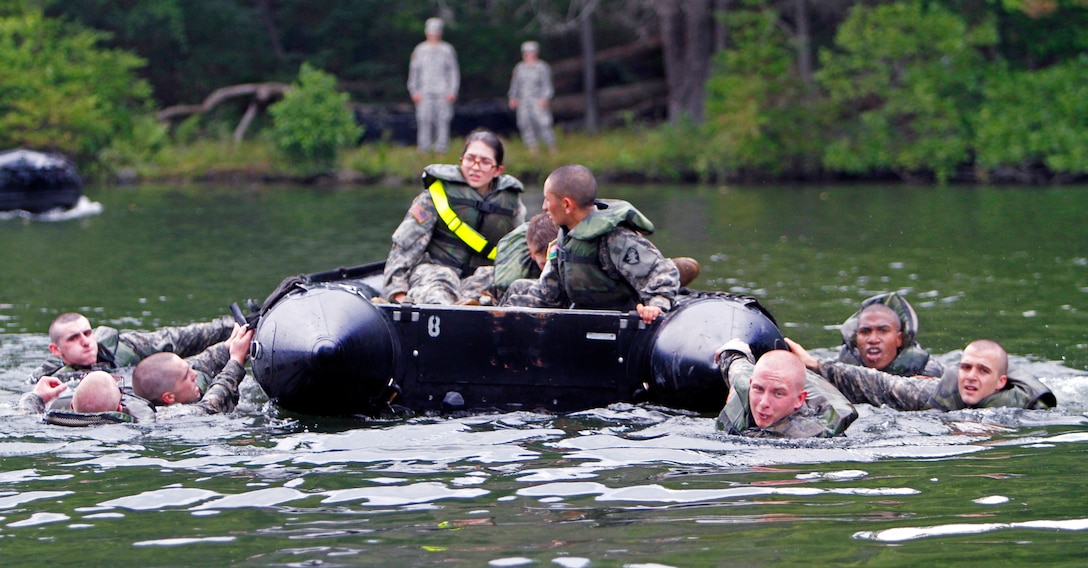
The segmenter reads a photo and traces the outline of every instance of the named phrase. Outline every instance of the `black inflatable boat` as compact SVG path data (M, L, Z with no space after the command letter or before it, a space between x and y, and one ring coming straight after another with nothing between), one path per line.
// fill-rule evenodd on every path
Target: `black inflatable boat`
M648 326L633 312L372 303L380 288L384 262L289 278L263 307L251 351L253 375L273 402L286 410L311 415L376 415L401 407L414 411L503 410L525 409L564 412L604 406L616 402L649 403L706 413L719 412L728 392L713 359L714 350L732 337L749 341L756 356L774 347L785 348L774 318L754 298L718 292L683 291L672 311Z
M13 211L20 210L32 213L41 213L57 209L68 209L76 205L82 193L82 183L75 167L71 162L61 156L21 149L0 152L0 211Z

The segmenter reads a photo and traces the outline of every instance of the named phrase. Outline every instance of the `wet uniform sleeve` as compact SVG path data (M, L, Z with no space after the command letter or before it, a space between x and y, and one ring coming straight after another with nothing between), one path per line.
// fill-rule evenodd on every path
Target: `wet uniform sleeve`
M40 365L31 372L29 383L35 383L43 376L56 376L53 374L65 366L62 360L58 357L51 355L49 355Z
M892 408L905 411L922 410L933 408L930 403L939 381L893 375L865 367L830 361L819 361L818 373L832 383L852 404L865 403L875 406L886 405Z
M198 373L197 383L201 393L206 393L211 383L210 377L214 377L217 372L225 366L230 359L229 349L226 342L222 342L205 349L201 354L186 358L186 362Z
M149 332L141 332L129 331L120 333L119 342L131 349L135 356L135 360L122 362L118 360L118 365L132 365L153 354L161 352L172 352L183 358L198 355L211 346L228 339L233 329L234 320L229 316L225 316L212 321L196 323L183 326L168 326Z
M23 394L18 402L17 407L18 412L25 414L42 414L45 410L45 404L42 398L34 392L28 392Z
M632 230L622 227L609 234L607 238L601 240L601 255L607 272L616 272L637 291L640 303L649 306L656 306L665 311L671 310L673 300L679 289L679 273L674 263L664 257L660 252L649 240Z
M414 199L408 211L392 237L393 243L384 271L382 296L388 299L399 293L409 291L409 275L412 269L420 263L429 244L433 230L438 219L438 214L429 193L424 191Z

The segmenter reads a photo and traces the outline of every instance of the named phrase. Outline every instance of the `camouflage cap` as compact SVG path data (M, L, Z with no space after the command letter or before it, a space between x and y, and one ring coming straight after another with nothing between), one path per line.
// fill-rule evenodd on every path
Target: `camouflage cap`
M539 52L539 44L534 41L526 41L521 44L521 53L528 53L532 52L534 53Z
M444 24L442 18L433 17L427 19L425 23L425 34L440 33L443 31L443 26Z

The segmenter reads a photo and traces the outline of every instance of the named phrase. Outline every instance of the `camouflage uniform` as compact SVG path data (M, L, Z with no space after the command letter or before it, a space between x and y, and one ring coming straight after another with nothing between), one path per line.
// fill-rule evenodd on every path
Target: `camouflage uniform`
M206 415L231 412L236 406L239 399L239 386L246 373L244 367L236 361L229 360L212 382L211 385L198 402L186 404L176 404L159 408L156 414L156 419L160 420L192 415Z
M719 363L722 374L730 386L727 402L716 421L718 430L725 430L729 433L753 437L781 437L794 438L839 436L859 416L853 405L826 380L810 371L806 371L805 388L807 395L803 405L795 412L766 428L759 428L752 419L750 407L749 394L754 365L743 357L722 357Z
M65 381L77 381L90 371L101 370L114 373L120 368L133 366L146 357L159 352L173 352L184 358L199 354L210 346L226 340L232 332L234 323L232 317L227 316L209 322L177 327L165 327L152 332L119 331L112 327L100 326L94 329L93 334L98 344L97 362L89 367L66 365L59 357L50 355L32 372L29 382L34 383L43 376L52 376Z
M417 145L420 152L431 150L444 153L449 147L449 128L453 115L453 104L447 99L447 95L458 96L460 77L456 53L453 47L445 41L434 44L425 41L416 46L411 55L407 88L413 96L418 95L422 99L416 104L417 134Z
M916 340L919 325L917 315L908 302L897 293L894 292L871 297L862 302L862 308L875 303L882 303L896 312L900 320L903 345L895 359L880 371L902 376L911 376L922 375L932 377L940 377L944 371L943 365L929 354ZM843 343L836 360L854 365L862 365L856 337L861 308L843 323L840 328Z
M420 304L454 304L461 293L462 266L452 267L440 263L432 253L436 247L452 247L460 251L472 252L466 244L455 242L433 243L435 234L444 231L436 225L442 222L429 191L425 191L416 197L401 223L392 236L393 244L385 265L382 296L388 299L401 292L408 293L405 302ZM482 204L494 205L506 202L516 203L517 210L509 220L509 227L514 227L524 222L525 208L519 199L524 186L517 179L505 174L498 178L495 187L485 196L476 195ZM465 185L459 168L451 165L433 165L426 168L426 172L434 173L447 183ZM473 263L491 262L474 253ZM480 223L486 223L491 213L480 213ZM493 236L497 242L505 230L498 236Z
M960 397L958 390L958 366L948 369L941 378L919 377L903 377L864 367L837 362L821 361L818 366L818 373L834 384L846 398L855 403L865 403L876 406L885 405L898 410L908 411L934 409L943 411L960 410L968 407ZM1010 370L1005 388L985 398L971 408L1007 407L1033 409L1043 409L1057 406L1056 398L1048 388L1035 378L1026 373Z
M524 61L518 63L514 68L507 99L518 101L516 112L517 125L524 142L529 148L537 148L537 132L547 147L552 148L556 146L556 138L552 128L553 118L550 107L541 105L541 100L549 100L554 96L554 91L550 66L545 61L538 60L531 64Z
M189 415L203 415L229 412L236 407L239 397L238 387L245 375L245 367L231 359L226 342L221 342L186 360L198 375L198 383L211 385L204 389L202 398L198 402L156 408L151 402L129 392L124 392L121 399L123 412L78 413L71 410L71 397L64 395L46 405L38 395L32 392L25 393L19 402L18 408L21 412L31 414L44 414L45 421L58 425L77 426L122 422L132 422L143 423ZM219 369L213 380L208 379Z
M497 253L494 266L481 266L469 277L461 281L461 300L478 299L485 294L497 299L502 298L511 283L520 278L537 279L542 272L530 255L526 238L529 222L521 224L501 239L497 246Z
M629 310L639 303L668 311L679 288L679 273L674 263L664 257L652 243L623 221L603 235L584 238L579 237L580 227L594 225L590 217L607 215L602 212L613 208L624 219L637 217L648 223L629 203L613 200L607 200L569 232L561 228L557 242L559 247L553 247L539 280L518 280L511 284L501 305L524 307L572 307ZM565 253L580 240L584 248L592 245L595 239L595 259L571 258ZM584 283L600 286L608 279L611 290L589 289ZM603 303L600 298L612 298Z

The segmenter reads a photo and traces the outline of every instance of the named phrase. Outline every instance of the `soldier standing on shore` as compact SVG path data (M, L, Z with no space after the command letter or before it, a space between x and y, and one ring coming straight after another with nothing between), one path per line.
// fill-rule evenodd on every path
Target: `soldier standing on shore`
M527 41L522 44L521 49L523 60L515 66L508 94L509 107L516 111L517 126L524 142L532 154L536 153L538 144L537 139L538 133L540 138L553 154L556 150L556 138L552 127L553 117L550 106L550 101L554 94L551 70L547 63L539 59L539 46L537 42Z
M455 50L449 43L442 41L443 21L438 18L429 18L425 24L426 40L415 47L411 55L407 86L416 109L418 152L443 153L448 150L450 125L453 115L453 104L458 95L460 79L459 67Z

